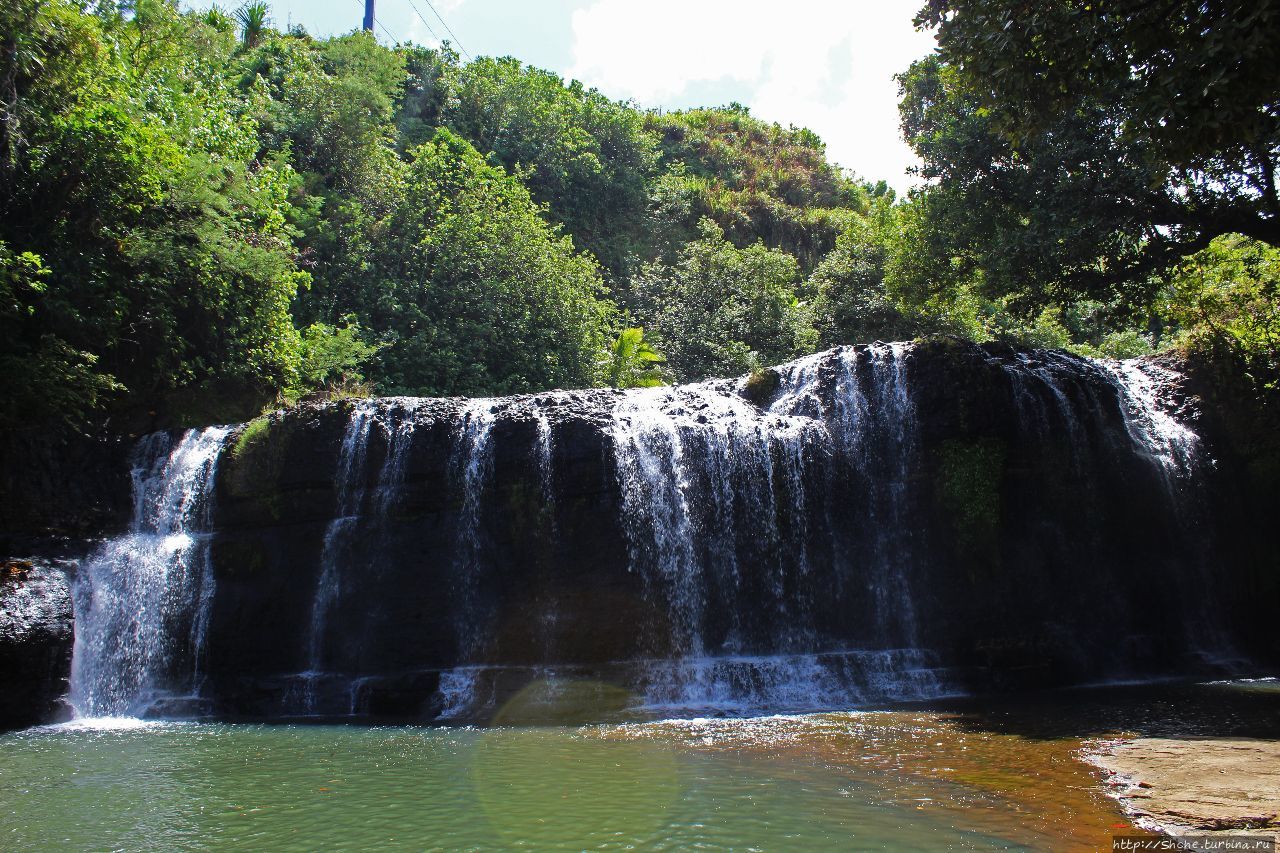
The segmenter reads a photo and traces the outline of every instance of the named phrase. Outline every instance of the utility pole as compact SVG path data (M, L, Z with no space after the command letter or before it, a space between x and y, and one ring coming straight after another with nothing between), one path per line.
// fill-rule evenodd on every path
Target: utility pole
M374 26L374 10L375 0L365 0L365 13L363 21L363 29L372 33Z

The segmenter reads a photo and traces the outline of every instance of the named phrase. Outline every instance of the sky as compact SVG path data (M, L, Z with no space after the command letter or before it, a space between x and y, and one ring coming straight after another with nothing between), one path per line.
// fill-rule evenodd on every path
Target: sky
M899 135L895 75L935 47L932 34L915 31L911 21L919 0L789 0L783 4L756 0L430 0L376 0L377 35L382 42L410 41L431 46L446 38L470 55L510 56L597 88L612 99L630 99L643 108L675 109L742 102L757 118L811 128L827 143L828 158L870 180L884 179L901 192L915 183L906 170L917 161ZM316 36L347 32L360 26L365 0L273 0L271 13L276 27L300 24Z

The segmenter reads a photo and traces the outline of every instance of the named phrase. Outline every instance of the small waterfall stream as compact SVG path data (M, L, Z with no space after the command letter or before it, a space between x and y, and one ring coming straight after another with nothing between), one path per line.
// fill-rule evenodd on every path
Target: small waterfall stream
M335 481L337 496L338 512L325 530L316 592L312 612L308 650L309 672L322 673L322 645L327 614L340 595L340 575L347 542L360 517L365 498L366 466L368 439L374 420L375 408L371 401L362 401L353 408L341 447Z
M482 399L469 402L461 411L451 462L451 476L455 492L461 494L461 508L454 541L454 592L456 603L456 631L464 663L484 639L477 634L479 611L476 599L479 575L484 571L485 547L482 521L483 499L492 477L491 435L495 420L493 400Z
M1162 406L1156 388L1157 382L1174 383L1178 375L1157 365L1140 366L1134 362L1103 363L1103 367L1122 389L1126 429L1135 447L1143 449L1158 473L1163 486L1167 512L1177 528L1175 534L1191 572L1173 576L1181 581L1182 598L1189 610L1186 625L1190 644L1204 660L1212 664L1234 666L1241 662L1222 622L1220 598L1212 579L1210 567L1214 559L1214 536L1203 524L1205 497L1202 490L1202 467L1214 464L1204 455L1199 436L1176 419Z
M311 611L308 647L308 669L303 673L306 710L315 713L317 703L316 682L325 672L324 647L327 619L331 608L338 602L341 592L342 569L347 559L351 539L360 520L366 496L368 441L375 420L376 406L373 401L364 400L353 406L342 442L336 471L337 513L329 523L324 533L317 584Z
M187 431L176 443L168 433L158 433L145 438L135 450L133 471L134 511L129 533L105 544L80 569L73 587L76 629L69 699L79 717L135 716L156 710L166 699L193 694L199 690L198 668L213 590L208 554L214 474L229 427Z

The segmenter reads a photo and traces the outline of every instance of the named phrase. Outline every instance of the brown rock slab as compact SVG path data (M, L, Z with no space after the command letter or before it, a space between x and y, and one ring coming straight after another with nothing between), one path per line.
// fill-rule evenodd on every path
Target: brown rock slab
M1210 833L1269 835L1280 840L1280 741L1242 738L1137 738L1100 744L1091 761L1108 773L1107 785L1139 825L1176 835Z

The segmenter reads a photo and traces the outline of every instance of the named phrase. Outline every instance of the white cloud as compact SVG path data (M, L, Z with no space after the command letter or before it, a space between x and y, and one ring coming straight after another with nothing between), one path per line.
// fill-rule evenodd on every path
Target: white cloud
M408 27L403 38L407 42L411 42L420 45L432 47L439 47L439 41L426 27L421 19L415 14L410 14Z
M633 98L646 107L675 102L697 85L717 84L733 91L762 119L813 128L827 143L830 158L868 178L887 180L901 190L910 185L905 169L916 161L898 133L897 88L892 77L935 46L931 34L916 32L910 22L918 3L901 0L849 2L845 0L795 0L785 5L754 0L598 0L573 14L574 62L568 74L613 96Z

